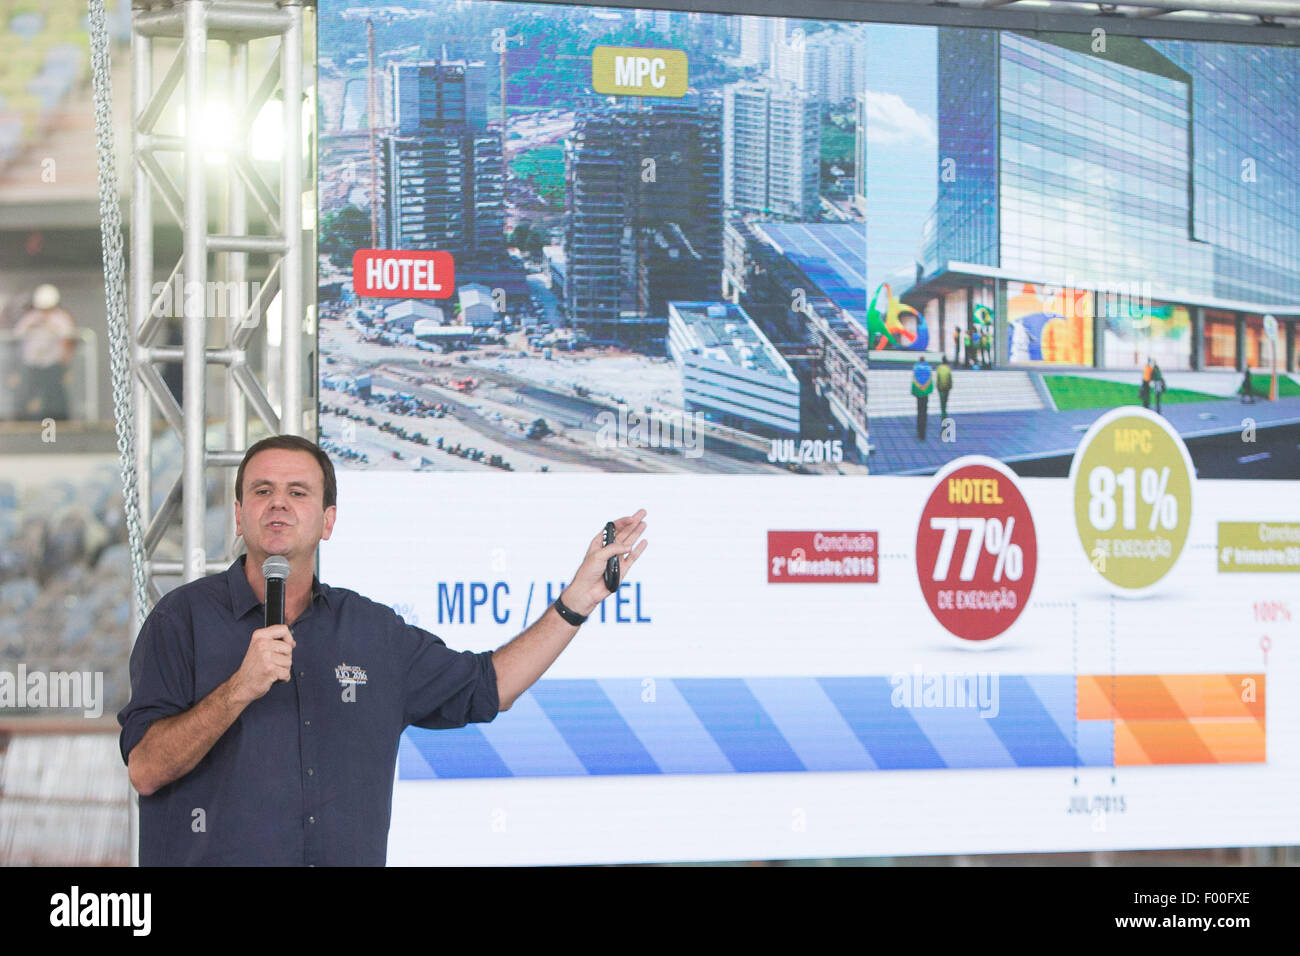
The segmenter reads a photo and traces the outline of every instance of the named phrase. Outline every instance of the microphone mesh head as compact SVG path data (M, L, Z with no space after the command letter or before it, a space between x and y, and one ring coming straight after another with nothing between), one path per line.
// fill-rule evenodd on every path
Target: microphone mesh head
M271 555L267 557L262 566L262 571L265 578L270 578L287 579L290 573L290 563L284 556L278 555Z

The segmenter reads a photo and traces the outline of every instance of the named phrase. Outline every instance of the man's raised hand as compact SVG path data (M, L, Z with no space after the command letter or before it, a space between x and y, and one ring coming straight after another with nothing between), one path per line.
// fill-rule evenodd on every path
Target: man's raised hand
M615 538L611 544L603 545L604 530L597 533L589 544L585 558L560 598L566 606L580 614L589 615L611 592L606 587L603 580L606 563L610 557L619 556L620 581L626 581L629 571L648 545L648 541L639 540L645 529L645 509L640 509L633 515L614 520Z

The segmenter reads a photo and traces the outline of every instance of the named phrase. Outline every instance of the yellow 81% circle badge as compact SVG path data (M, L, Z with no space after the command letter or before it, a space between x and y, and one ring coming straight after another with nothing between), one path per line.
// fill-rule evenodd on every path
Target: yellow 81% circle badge
M1183 439L1163 417L1141 407L1123 407L1104 414L1088 429L1073 459L1070 474L1077 531L1087 557L1093 568L1122 596L1141 596L1150 592L1176 564L1184 548L1190 526L1194 469Z

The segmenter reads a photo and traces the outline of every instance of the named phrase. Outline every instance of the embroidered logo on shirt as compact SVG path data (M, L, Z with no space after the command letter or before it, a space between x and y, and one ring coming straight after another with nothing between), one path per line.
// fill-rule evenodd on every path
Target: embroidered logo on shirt
M360 666L342 663L335 668L336 678L341 685L365 685L368 680L366 671Z

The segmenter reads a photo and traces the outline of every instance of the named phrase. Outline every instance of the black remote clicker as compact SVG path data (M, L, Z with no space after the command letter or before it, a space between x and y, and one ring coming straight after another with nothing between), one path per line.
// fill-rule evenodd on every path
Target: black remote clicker
M607 561L603 577L606 588L612 593L617 591L620 583L620 571L618 555L613 555ZM615 541L616 531L613 521L606 523L603 535L602 546L607 546Z

